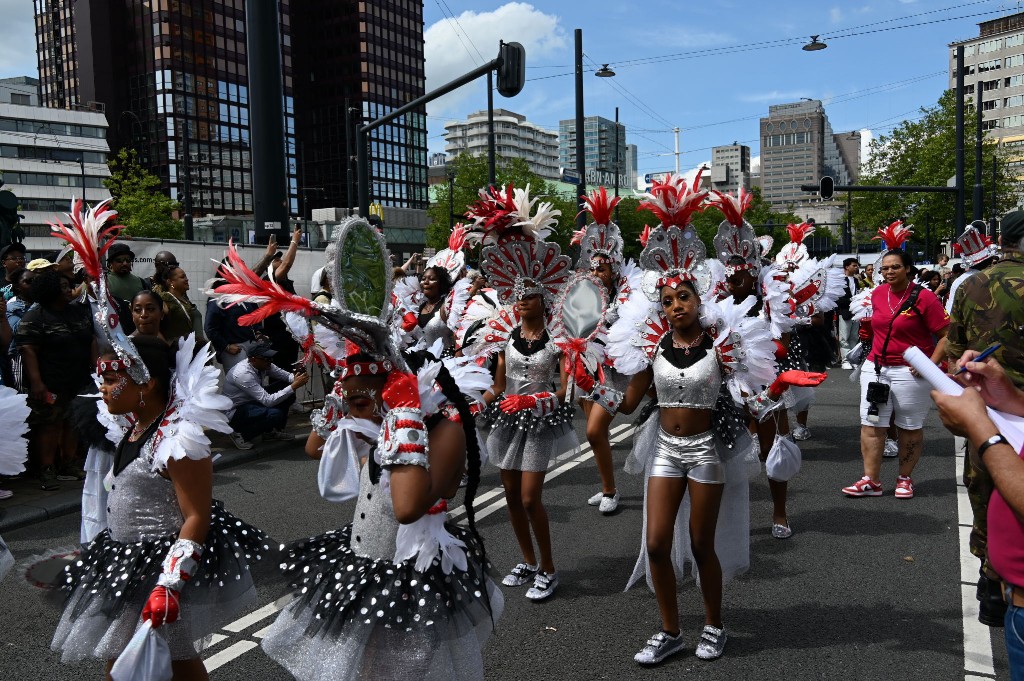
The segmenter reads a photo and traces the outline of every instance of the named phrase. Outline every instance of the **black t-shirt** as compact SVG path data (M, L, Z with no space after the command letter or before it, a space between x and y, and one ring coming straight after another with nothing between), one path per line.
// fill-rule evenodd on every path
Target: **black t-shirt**
M90 309L83 304L71 303L60 313L37 306L26 312L17 330L15 341L18 346L30 345L34 347L38 358L40 377L50 391L64 394L75 393L90 383L90 376L92 369L92 345L94 332Z

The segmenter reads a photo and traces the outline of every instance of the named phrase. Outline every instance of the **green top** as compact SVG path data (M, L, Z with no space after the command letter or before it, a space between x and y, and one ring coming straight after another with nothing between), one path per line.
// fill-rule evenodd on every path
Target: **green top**
M993 355L1017 387L1024 388L1024 281L1024 260L1019 253L1003 259L986 269L969 276L958 288L955 295L947 337L947 355L958 360L967 349L982 351L995 342L1003 344Z
M196 333L197 344L205 343L201 314L197 307L189 300L181 301L169 292L161 292L160 296L163 300L168 311L168 315L164 318L162 329L165 338L173 347L177 347L178 340L191 334Z
M122 276L116 275L112 272L108 272L107 280L110 293L116 299L131 302L135 295L147 287L145 283L140 277L130 273Z

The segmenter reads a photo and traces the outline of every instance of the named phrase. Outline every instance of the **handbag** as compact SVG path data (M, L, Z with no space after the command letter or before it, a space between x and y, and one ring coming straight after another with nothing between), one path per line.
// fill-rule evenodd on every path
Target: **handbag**
M145 621L137 630L135 634L115 662L110 671L110 677L116 681L171 681L173 674L168 644L161 634L152 628L151 622Z
M776 435L774 442L765 463L766 473L770 479L780 482L786 482L793 478L799 472L802 462L802 456L798 445L788 436L782 436Z

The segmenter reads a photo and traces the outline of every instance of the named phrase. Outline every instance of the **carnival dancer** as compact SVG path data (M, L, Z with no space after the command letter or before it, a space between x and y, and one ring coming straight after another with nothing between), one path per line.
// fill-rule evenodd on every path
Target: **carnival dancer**
M604 326L609 329L618 317L618 307L627 301L633 290L639 287L640 270L632 261L624 263L623 242L619 228L611 219L612 212L620 201L620 196L609 199L606 188L601 187L588 196L582 197L586 205L585 210L593 216L593 223L575 234L572 242L580 245L581 252L577 265L578 270L588 270L602 282L606 289L609 304ZM611 514L617 509L620 497L616 487L609 431L614 414L600 408L595 409L592 401L583 400L582 405L587 422L587 439L591 446L602 484L602 489L588 499L588 505L597 506L601 514ZM604 382L619 391L624 391L629 382L629 376L616 371L609 361L600 368L605 376Z
M627 589L649 570L648 581L657 597L663 625L634 657L642 665L656 664L682 649L676 588L677 572L682 577L686 562L695 564L704 601L704 625L695 653L706 661L721 656L727 639L721 616L722 581L745 570L749 564L749 477L758 467L738 404L744 402L762 418L778 406L778 399L788 383L817 383L824 377L798 373L775 377L774 345L765 322L745 314L757 302L751 297L736 306L731 300L713 301L722 273L717 261L705 258L705 249L689 219L699 209L706 193L677 176L669 176L664 183L656 183L641 205L655 213L662 223L649 232L640 260L643 296L635 296L622 308L618 322L609 330L609 350L617 369L634 374L624 395L605 385L596 385L585 372L577 371L576 380L594 401L613 410L630 414L653 385L657 394L659 416L643 425L636 436L626 471L646 473L645 527L640 557Z
M546 328L554 299L572 271L569 257L561 255L558 245L543 240L559 213L547 202L538 203L536 214L530 214L538 199L529 199L529 187L513 190L515 209L507 214L510 219L493 223L483 230L483 243L493 243L482 251L482 269L505 307L477 333L484 337L467 351L470 356L497 354L493 386L483 396L488 406L481 419L492 427L486 443L492 462L499 467L510 519L523 558L502 581L511 588L533 583L526 593L528 600L540 601L549 598L560 584L552 553L548 515L541 497L550 457L579 445L572 423L573 406L565 403L567 377L561 366L561 350Z
M391 279L383 265L374 273L349 271L336 244L337 257L328 263L336 307L320 306L255 277L230 247L229 285L210 292L222 305L249 299L275 311L291 311L314 319L318 345L339 363L340 377L322 410L315 411L307 452L322 457L318 479L322 495L334 502L358 497L352 524L284 546L282 568L294 596L262 640L265 652L299 679L483 679L482 647L503 607L501 593L489 578L483 544L475 529L473 499L479 482L480 458L470 401L478 401L491 380L487 373L466 359L399 353L392 334ZM339 241L349 234L376 245L373 262L388 262L384 238L365 221L355 217L339 226ZM371 313L347 300L353 288L346 283L355 275L372 278L381 294ZM470 478L465 500L469 528L450 523L446 507L467 467Z
M220 502L212 499L212 463L206 429L230 432L224 412L231 404L218 394L218 371L208 364L213 356L209 346L196 349L193 335L183 339L177 352L160 339L143 336L130 341L123 332L100 262L121 227L104 225L116 215L104 202L83 214L82 202L74 202L69 226L54 224L54 235L68 240L85 265L89 278L97 332L108 346L97 362L97 373L103 378L101 410L127 416L132 425L118 445L110 472L107 525L64 572L62 587L69 595L51 645L67 663L92 656L107 661L107 672L144 621L157 628L168 643L174 679L204 679L207 675L199 654L213 633L256 601L249 565L270 550L263 533L228 514Z

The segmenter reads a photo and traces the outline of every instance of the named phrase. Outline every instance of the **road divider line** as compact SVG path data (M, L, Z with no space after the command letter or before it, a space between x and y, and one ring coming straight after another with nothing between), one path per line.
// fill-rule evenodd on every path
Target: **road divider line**
M284 607L290 600L291 596L285 596L254 611L223 627L222 630L234 633L239 633L272 615Z
M245 653L250 651L258 646L258 643L248 640L242 640L230 646L224 650L204 660L207 671L211 672Z

